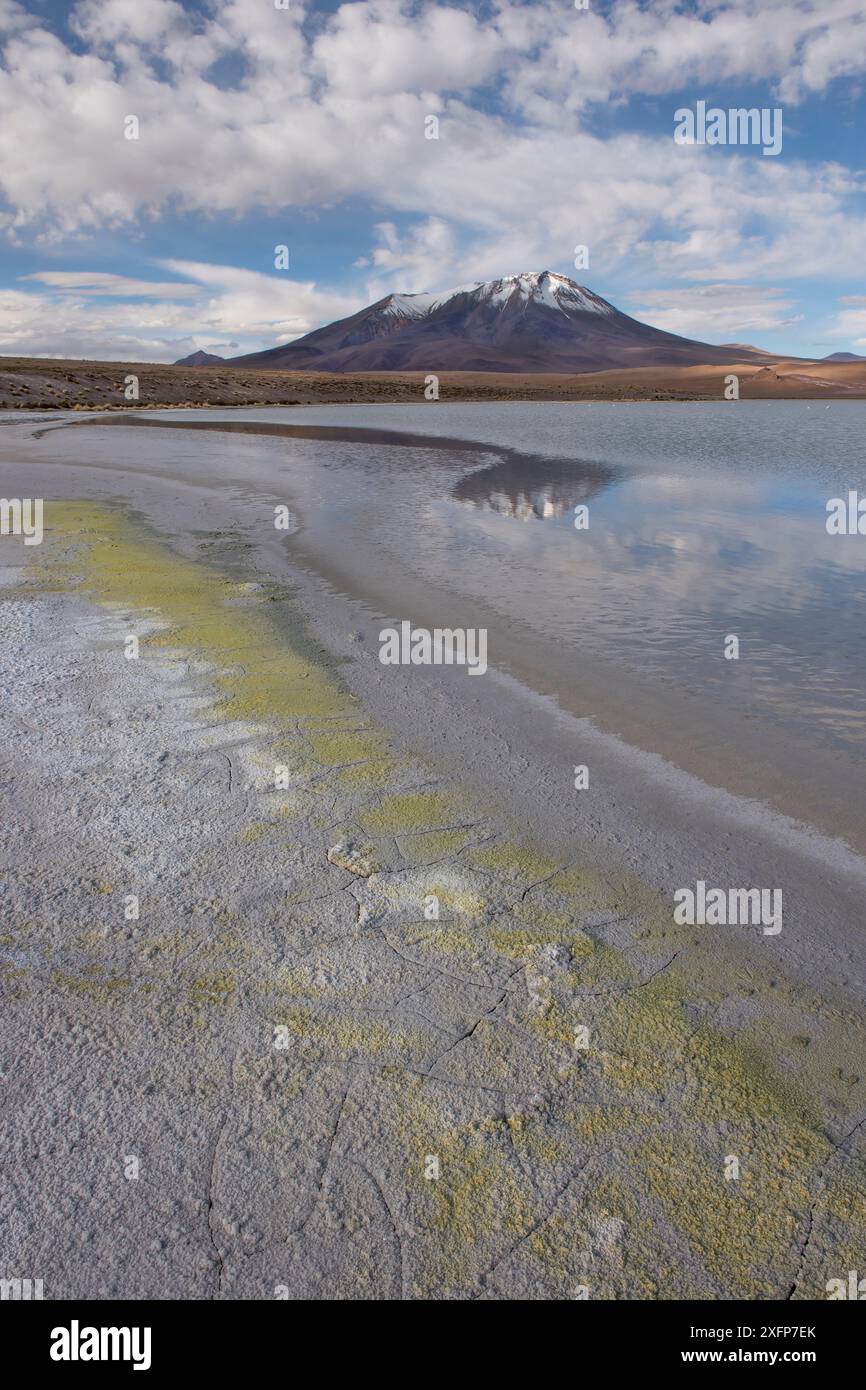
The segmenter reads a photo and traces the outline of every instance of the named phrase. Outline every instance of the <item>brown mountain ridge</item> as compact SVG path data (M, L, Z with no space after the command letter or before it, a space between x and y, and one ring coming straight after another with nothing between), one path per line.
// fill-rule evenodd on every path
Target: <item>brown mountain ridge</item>
M722 365L767 357L761 351L739 345L711 345L653 328L619 311L614 305L564 275L545 271L529 272L433 294L391 294L355 314L314 331L286 345L230 359L232 365L298 371L338 372L446 371L538 373L582 373L615 368L686 367L699 364Z

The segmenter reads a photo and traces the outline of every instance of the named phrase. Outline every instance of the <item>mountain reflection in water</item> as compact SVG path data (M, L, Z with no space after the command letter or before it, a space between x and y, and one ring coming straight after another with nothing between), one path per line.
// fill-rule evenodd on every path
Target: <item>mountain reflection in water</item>
M465 475L453 488L451 497L461 502L523 521L559 519L611 484L616 476L616 470L602 465L580 462L524 459L510 459Z

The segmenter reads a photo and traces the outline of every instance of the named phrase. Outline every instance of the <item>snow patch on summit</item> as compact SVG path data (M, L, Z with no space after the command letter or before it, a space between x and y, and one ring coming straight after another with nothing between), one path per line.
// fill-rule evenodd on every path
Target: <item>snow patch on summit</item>
M568 277L554 272L524 272L517 276L506 277L495 284L502 287L500 293L511 295L516 291L523 298L541 303L549 308L563 312L574 311L609 315L615 312L612 306L585 287L579 285Z
M395 293L390 295L382 311L386 315L397 317L414 318L421 318L460 294L471 293L483 287L483 282L472 282L472 283L439 293Z
M437 293L391 294L381 312L390 317L406 319L421 319L460 295L469 295L479 304L488 304L502 310L516 299L518 303L535 303L567 315L577 312L609 316L616 312L612 306L588 289L577 284L568 277L554 272L526 272L486 282L475 282Z

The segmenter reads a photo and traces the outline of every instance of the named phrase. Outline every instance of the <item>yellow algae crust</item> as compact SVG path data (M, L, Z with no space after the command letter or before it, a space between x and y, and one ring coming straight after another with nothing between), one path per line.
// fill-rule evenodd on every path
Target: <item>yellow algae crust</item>
M740 1296L771 1296L794 1257L831 1154L820 1107L800 1077L783 1075L767 1039L726 1036L693 1010L730 990L736 974L728 961L715 980L706 957L690 943L672 971L645 982L622 953L593 940L586 916L600 907L647 911L637 886L622 887L616 902L602 876L573 868L528 844L503 842L461 850L491 890L484 899L430 878L430 890L442 896L444 923L422 929L430 956L481 946L493 960L523 963L536 997L514 995L513 1014L520 1030L554 1057L549 1074L555 1090L561 1048L572 1045L575 1026L591 1021L591 1045L579 1060L623 1111L660 1116L665 1124L649 1133L643 1119L625 1146L617 1180L596 1181L591 1195L600 1221L630 1227L629 1252L652 1247L652 1214L661 1212L684 1237L697 1262L725 1290ZM206 663L219 694L213 717L291 728L306 735L312 759L329 785L373 791L396 771L386 737L358 720L358 706L324 667L286 643L260 603L237 605L238 584L205 565L181 558L113 508L77 503L46 505L46 524L79 547L59 572L49 565L30 574L33 591L75 578L101 602L158 621L159 631L141 639L143 648L184 648ZM522 1170L525 1121L518 1115L457 1123L420 1077L387 1063L428 1058L429 1039L374 1016L338 1015L324 1001L290 1006L274 1019L312 1049L377 1063L379 1096L413 1201L416 1227L430 1239L418 1290L443 1296L468 1290L507 1248L525 1237L535 1255L565 1262L557 1212L537 1226L544 1212ZM367 834L417 842L421 856L449 852L463 828L476 819L471 795L460 787L426 787L377 796L357 813L358 822ZM574 1094L565 1096L566 1121L555 1133L534 1119L533 1153L552 1166L567 1158L571 1138L575 1172L594 1154L603 1157L613 1137L605 1111L575 1113ZM825 1206L840 1229L835 1248L848 1251L850 1227L862 1232L864 1215L842 1172L826 1183ZM195 1008L226 1006L238 993L233 973L203 974L188 991ZM57 976L59 986L101 1003L125 995L129 980L95 976ZM820 1073L819 1058L839 1055L840 1020L827 1016L824 1034L808 1042L810 1081ZM547 978L541 955L567 947L571 965ZM604 998L589 1021L579 993L589 985ZM726 1156L738 1155L743 1175L737 1183L724 1181ZM266 829L253 821L239 831L251 851ZM667 941L673 934L668 922L652 924L644 915L646 930ZM438 1156L442 1177L425 1182L424 1161ZM599 1239L588 1207L583 1220L588 1246ZM544 884L543 901L528 897Z
M355 707L349 696L340 691L324 670L275 639L275 630L260 607L233 607L229 602L237 590L236 583L205 565L181 558L167 547L149 538L121 513L110 508L82 503L47 503L45 526L62 528L64 535L85 544L80 567L82 585L105 603L133 608L166 624L158 633L142 639L142 645L185 647L218 667L215 680L223 696L217 711L221 718L286 722L309 716L351 716Z

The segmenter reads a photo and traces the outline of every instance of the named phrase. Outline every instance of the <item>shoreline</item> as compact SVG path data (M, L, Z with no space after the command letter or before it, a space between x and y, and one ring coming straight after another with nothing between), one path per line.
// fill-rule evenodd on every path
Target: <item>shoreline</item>
M571 1297L585 1283L594 1297L814 1297L861 1236L849 1195L856 1187L856 1145L839 1143L866 1098L866 1079L835 1078L834 1068L865 1024L838 992L791 973L765 937L676 927L663 900L625 871L600 872L575 841L569 857L533 848L531 821L516 841L495 801L463 792L441 765L421 760L397 728L388 731L337 684L343 664L300 625L296 600L226 534L189 561L120 510L67 503L57 509L28 594L5 589L17 616L5 625L5 671L16 670L14 709L41 711L12 745L17 766L64 765L64 782L11 776L4 791L15 832L3 1046L31 1053L35 1018L51 1016L30 1066L53 1085L16 1088L11 1109L41 1145L9 1249L29 1269L34 1257L26 1216L42 1208L41 1261L54 1274L49 1296L269 1297L278 1283L295 1296L438 1298ZM28 793L38 824L64 827L65 854L36 898L19 876L45 853L22 816ZM73 1183L80 1247L70 1258L48 1213ZM63 672L61 723L52 722L39 652L52 651ZM742 1152L747 1166L736 1194L723 1178L724 1154ZM120 1149L141 1161L144 1185L123 1184ZM119 904L138 884L144 911L124 928ZM287 791L267 789L275 757L292 769ZM122 658L128 631L142 633L141 664ZM155 1172L177 1199L147 1201ZM443 906L435 922L421 909L433 890ZM589 1049L574 1049L576 1026L589 1028ZM431 1153L439 1163L434 1183L423 1177ZM102 731L95 747L81 720ZM67 1144L53 1138L62 1114Z
M460 625L497 631L495 668L531 692L554 701L564 716L580 720L589 715L602 736L618 739L644 758L658 757L672 769L739 799L766 803L772 812L792 823L805 823L830 841L842 841L855 855L866 855L866 828L852 809L862 788L860 771L832 749L799 745L795 767L790 767L790 731L764 720L760 728L705 696L611 662L600 654L581 654L578 677L570 655L518 622L506 621L490 604L396 568L393 555L388 574L353 553L349 565L344 539L320 528L311 531L302 494L288 477L279 483L304 523L292 533L291 558L347 598L361 602L364 625L372 631L373 615L386 614L395 622L408 604L414 622L433 628L442 612L460 615ZM133 418L112 415L98 421L70 421L70 426L93 424L112 428L130 426L147 431L174 431L341 443L354 442L397 450L408 447L508 459L525 466L537 457L517 448L442 435L424 435L409 429L276 422ZM276 569L282 562L281 546L271 546L271 562ZM614 465L591 464L591 468L615 477ZM742 754L733 764L727 752L734 745ZM38 439L54 428L33 432Z
M424 402L428 372L339 373L291 372L227 366L190 368L164 364L0 357L0 410L71 409L82 411L325 404L391 404ZM726 366L616 368L577 374L522 372L435 372L441 402L575 402L722 401L731 372L737 377L741 399L866 400L866 362L844 363L770 358L765 362L746 361ZM139 400L128 401L125 395L129 378L134 378Z

